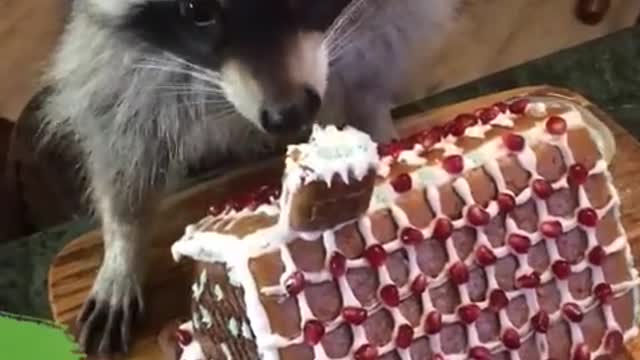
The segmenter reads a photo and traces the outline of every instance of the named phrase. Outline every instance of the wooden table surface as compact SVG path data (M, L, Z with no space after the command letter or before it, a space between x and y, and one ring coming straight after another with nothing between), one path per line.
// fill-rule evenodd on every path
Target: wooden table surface
M257 166L242 169L194 187L167 200L159 212L157 224L154 228L153 241L150 251L150 278L146 288L147 300L147 315L145 324L136 331L131 353L127 356L126 360L157 360L163 358L157 342L158 331L169 321L187 315L190 290L191 267L188 261L177 264L172 260L169 248L182 234L185 226L200 219L214 200L222 198L232 189L242 188L242 183L251 178L269 176L280 176L282 167L280 158ZM527 87L487 96L448 106L398 121L401 134L410 134L435 122L445 121L459 113L471 110L496 101L520 95L534 95L555 96L574 101L588 108L604 121L614 135L617 149L611 168L622 202L622 220L635 258L640 260L640 186L636 185L640 174L640 143L587 100L566 90L547 87ZM73 329L73 323L90 289L101 261L102 253L101 232L95 231L86 234L71 242L58 255L51 266L49 274L49 295L53 316L56 322L68 325ZM640 340L628 343L628 352L623 358L640 358Z

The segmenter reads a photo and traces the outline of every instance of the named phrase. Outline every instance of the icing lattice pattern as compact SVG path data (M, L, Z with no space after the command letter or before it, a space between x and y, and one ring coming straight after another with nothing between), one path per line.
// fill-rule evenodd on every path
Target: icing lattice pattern
M577 162L569 144L566 127L561 132L546 134L544 142L559 149L565 173L553 182L538 173L536 152L518 137L515 146L507 145L518 165L529 174L528 186L517 195L509 189L498 159L487 160L481 167L493 182L497 196L486 204L477 204L466 176L462 173L451 181L455 194L463 201L462 217L453 219L444 214L441 202L441 190L433 186L407 191L421 191L433 215L427 227L418 227L398 204L391 204L388 210L397 230L396 239L378 239L374 234L371 214L358 220L357 228L366 248L360 257L348 259L338 248L335 229L322 234L326 269L319 272L305 272L298 269L288 246L281 246L280 252L285 268L281 286L262 288L261 293L271 296L295 296L302 330L294 340L275 335L261 340L263 346L282 348L302 343L311 348L315 359L373 359L378 357L412 359L417 347L427 345L433 359L487 359L494 353L508 354L513 359L521 359L520 349L527 343L544 359L551 357L548 330L563 321L569 328L572 359L587 359L617 350L626 335L616 319L611 303L631 292L636 280L608 283L603 268L606 257L628 251L624 230L618 225L618 237L604 246L597 236L597 223L609 215L618 217L619 198L611 183L606 163L599 159L591 169ZM330 321L320 321L314 316L305 287L333 281L337 285L342 305L339 315ZM446 255L445 268L434 276L424 273L418 262L420 243L437 240ZM349 278L350 271L364 268L373 269L377 278L376 300L365 304L359 299ZM589 348L581 323L589 313L599 311L604 323L603 340L598 348ZM351 331L351 343L347 353L336 356L326 352L322 339L344 325ZM550 214L548 202L553 193L572 190L577 196L577 205L570 216L558 216ZM372 341L366 321L385 311L392 320L392 336L384 343ZM586 249L578 249L573 263L561 255L557 239L578 230L586 239ZM586 189L588 180L600 176L605 177L609 198L602 208L594 208ZM448 283L459 298L459 304L450 312L440 311L433 294ZM514 288L502 288L496 273L497 263L515 257ZM520 227L513 214L514 208L533 204L537 222L532 232ZM389 267L392 255L401 252L409 269L406 282L399 287ZM497 316L498 329L495 339L486 340L477 325L480 317L488 312ZM547 313L540 302L540 289L553 286L560 299L555 311ZM504 220L504 242L498 245L491 242L487 233L488 225L499 218ZM570 277L580 274L590 275L584 298L574 298ZM462 256L454 234L470 230L474 235L472 250ZM454 324L464 333L465 344L457 347L445 344ZM509 304L519 299L525 301L524 320L515 321L510 315ZM402 307L405 301L418 299L419 321L411 321ZM485 278L485 291L477 300L477 289L470 289L470 279L475 273ZM544 268L529 262L531 251L545 252L548 261Z

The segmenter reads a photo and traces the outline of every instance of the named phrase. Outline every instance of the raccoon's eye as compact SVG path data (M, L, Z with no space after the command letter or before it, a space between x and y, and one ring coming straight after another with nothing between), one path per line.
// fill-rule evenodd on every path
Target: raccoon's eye
M217 0L181 0L179 3L180 11L180 15L197 26L202 27L208 26L216 24L219 18L220 10L220 6Z

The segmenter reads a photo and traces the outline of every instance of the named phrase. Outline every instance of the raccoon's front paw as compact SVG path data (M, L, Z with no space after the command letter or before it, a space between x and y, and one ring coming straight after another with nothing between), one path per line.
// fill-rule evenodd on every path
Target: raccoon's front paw
M90 295L86 301L78 318L78 340L83 352L90 355L98 354L103 355L109 355L121 353L127 353L131 338L130 333L132 327L140 318L144 309L141 285L135 274L126 272L121 269L112 270L109 266L102 266Z

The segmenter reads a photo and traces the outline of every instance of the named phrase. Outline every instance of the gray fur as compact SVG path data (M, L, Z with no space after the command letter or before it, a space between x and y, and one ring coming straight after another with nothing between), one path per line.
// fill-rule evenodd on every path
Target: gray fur
M111 352L119 349L109 334L112 328L121 328L122 348L128 341L129 318L143 305L140 292L145 266L145 251L153 209L162 196L173 169L184 169L188 164L205 157L215 162L232 155L247 159L272 148L274 140L236 113L220 93L219 74L199 68L117 32L113 26L126 8L116 4L132 0L103 0L115 6L96 7L97 0L76 0L71 17L46 79L53 92L44 107L44 135L49 138L58 134L73 134L82 150L93 202L102 222L106 252L105 261L81 318L82 328L81 338L84 348L91 351ZM415 73L430 52L438 46L451 23L459 0L357 0L353 17L329 36L327 42L331 64L328 87L318 121L324 123L350 123L371 133L376 139L385 140L393 133L389 112L391 105L419 96L426 88L427 77ZM107 313L107 324L96 324L101 313ZM124 318L117 316L118 311L124 311Z

